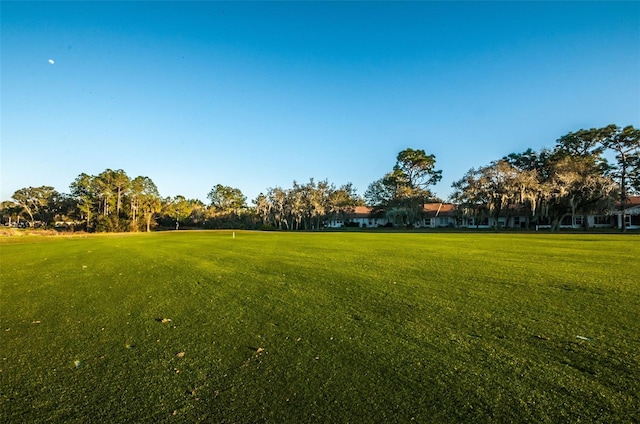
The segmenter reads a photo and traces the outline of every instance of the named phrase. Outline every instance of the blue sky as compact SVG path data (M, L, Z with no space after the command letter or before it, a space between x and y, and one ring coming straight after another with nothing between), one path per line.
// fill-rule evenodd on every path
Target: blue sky
M640 126L640 2L104 2L1 2L1 200L7 200L19 187L51 185L63 193L80 173L97 174L108 168L125 170L130 177L151 176L163 196L181 195L206 201L206 195L216 183L240 188L250 201L267 188L326 178L337 185L352 182L362 195L369 184L392 169L398 151L408 147L434 154L444 180L433 189L443 199L451 193L451 184L470 168L481 166L512 152L553 147L557 138L571 131L611 124Z

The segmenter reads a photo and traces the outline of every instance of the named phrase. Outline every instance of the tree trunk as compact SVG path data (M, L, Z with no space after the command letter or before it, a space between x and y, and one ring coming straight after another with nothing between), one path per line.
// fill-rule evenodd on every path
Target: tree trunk
M621 181L621 194L620 198L621 206L621 211L622 221L621 230L623 233L627 231L626 218L626 200L627 200L625 183L626 185L626 167L623 162Z
M121 199L122 191L120 186L118 186L117 201L117 215L119 218L121 207Z
M585 231L588 231L590 227L589 226L588 215L584 214L586 215L583 215L583 226Z

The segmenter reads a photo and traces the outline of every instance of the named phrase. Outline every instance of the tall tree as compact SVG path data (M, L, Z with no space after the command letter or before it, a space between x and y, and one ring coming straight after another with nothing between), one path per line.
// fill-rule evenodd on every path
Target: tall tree
M278 229L288 230L290 227L288 219L288 211L290 202L288 198L287 191L280 187L273 188L269 188L266 196L271 207L270 210L273 221L275 225Z
M239 210L246 207L246 196L243 195L240 189L222 185L223 184L216 184L207 195L211 203L211 206L216 213L222 213L224 214L233 213L237 214Z
M131 181L131 198L130 203L132 218L132 228L137 232L140 226L139 221L141 214L144 220L146 231L150 231L154 215L161 211L161 198L155 183L148 177L139 176Z
M327 202L327 210L325 219L330 220L338 218L344 221L349 214L353 212L356 206L360 206L364 204L361 198L358 197L356 190L351 183L347 183L336 189L332 190L329 194Z
M476 169L472 169L460 180L452 183L455 190L453 198L472 211L474 216L478 218L486 211L492 217L495 229L499 229L499 217L505 214L507 223L515 208L520 209L531 203L535 199L538 187L535 170L520 170L506 160L502 159L494 162L487 166Z
M521 171L535 171L537 186L536 190L531 191L526 201L536 219L549 220L552 230L558 230L563 218L570 215L574 217L580 214L584 215L583 224L588 229L588 221L585 216L595 209L608 207L613 186L611 179L605 176L609 165L602 155L604 148L600 145L602 138L599 134L599 130L593 129L569 133L558 140L553 152L545 149L538 153L530 149L520 154L512 153L503 159Z
M608 205L616 184L608 177L602 173L602 168L596 162L596 158L589 156L576 156L559 152L549 157L547 167L551 170L546 178L540 181L541 215L550 219L552 230L558 230L561 221L566 216L586 215L594 209L601 208Z
M603 139L606 135L602 130L594 128L587 130L582 129L575 132L571 132L559 138L556 142L556 149L573 156L586 157L591 157L600 158L605 149L602 143Z
M442 170L435 170L435 157L433 154L427 155L424 150L416 150L408 148L398 153L394 172L400 180L404 181L409 188L415 191L420 191L421 194L426 194L431 195L428 186L438 183L442 177Z
M263 226L264 225L271 225L275 226L275 222L271 222L271 206L269 201L266 196L261 192L252 202L255 206L255 211Z
M179 195L172 198L170 196L164 200L164 208L166 215L173 219L176 226L176 230L178 230L181 221L182 221L190 215L192 209L191 202L183 196Z
M113 203L115 203L116 211L116 216L119 217L122 209L122 197L129 190L130 179L123 170L119 169L117 170L107 169L96 177L96 183L102 203L102 214L105 216L109 216L112 212Z
M98 189L95 177L82 172L71 184L70 187L72 197L77 201L78 217L86 222L86 230L91 231L93 227L93 223L94 215L98 213Z
M616 163L612 168L612 174L618 181L620 193L619 199L620 203L620 213L622 216L622 225L621 230L625 233L627 229L626 214L626 205L628 197L628 193L640 185L637 180L640 178L640 131L632 126L628 126L622 129L614 125L610 125L598 131L599 138L604 147L613 151L615 155Z
M375 181L370 184L364 194L364 198L369 205L379 209L383 209L396 197L396 184L391 180L392 176L389 173L382 178Z
M426 154L424 150L407 148L397 154L396 163L392 171L388 173L382 178L370 184L365 194L365 198L378 210L384 210L390 219L396 222L408 225L413 224L418 220L425 202L433 198L433 194L428 187L438 182L442 177L442 171L435 169L435 156Z
M113 171L113 182L116 192L117 199L116 202L116 214L120 215L122 208L122 202L123 196L127 193L130 188L131 181L127 174L121 169Z

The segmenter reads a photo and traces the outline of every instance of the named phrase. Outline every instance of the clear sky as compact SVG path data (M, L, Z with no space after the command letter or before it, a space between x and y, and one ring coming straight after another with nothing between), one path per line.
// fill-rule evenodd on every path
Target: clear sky
M640 2L202 2L1 2L1 200L7 200L19 187L51 185L61 192L69 192L69 184L82 172L95 175L108 168L125 170L130 177L149 176L164 196L182 195L206 201L207 194L216 183L239 188L251 200L271 186L291 187L292 180L327 179L337 185L352 182L362 195L369 184L391 170L398 152L408 146L434 155L444 180L433 189L443 199L451 193L451 184L470 168L485 165L509 153L554 146L557 138L571 131L611 124L640 126Z

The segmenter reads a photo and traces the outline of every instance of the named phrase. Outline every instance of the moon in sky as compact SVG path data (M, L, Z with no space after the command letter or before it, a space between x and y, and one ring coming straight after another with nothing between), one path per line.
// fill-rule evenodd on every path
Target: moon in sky
M49 59L48 62L52 65L55 63L53 59Z

